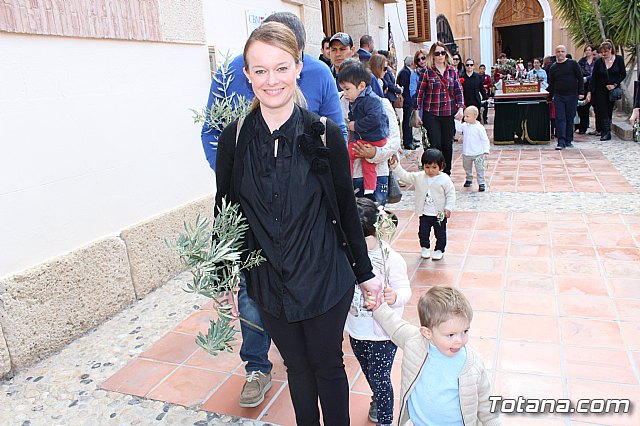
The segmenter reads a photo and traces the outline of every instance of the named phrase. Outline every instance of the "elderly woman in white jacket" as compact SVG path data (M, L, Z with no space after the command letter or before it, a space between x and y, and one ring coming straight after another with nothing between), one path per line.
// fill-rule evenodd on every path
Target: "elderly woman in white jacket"
M355 143L353 149L360 158L356 159L353 166L353 174L352 176L357 197L364 196L363 177L361 166L361 161L366 161L376 164L376 169L377 183L374 195L376 203L383 206L386 204L387 196L389 173L388 162L393 155L397 153L401 145L400 131L395 112L389 100L385 98L380 98L388 117L389 125L389 134L387 138L387 143L381 147L376 147L366 143ZM340 99L345 119L348 121L349 103L345 97L343 92L340 92ZM351 61L358 63L356 59L348 59L342 65L343 69Z

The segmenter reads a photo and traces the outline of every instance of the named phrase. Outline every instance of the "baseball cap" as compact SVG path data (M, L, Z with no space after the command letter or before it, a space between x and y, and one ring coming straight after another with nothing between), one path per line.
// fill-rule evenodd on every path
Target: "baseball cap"
M344 46L353 47L353 43L352 39L349 34L341 32L338 32L331 37L329 44L335 40L337 40L341 42Z

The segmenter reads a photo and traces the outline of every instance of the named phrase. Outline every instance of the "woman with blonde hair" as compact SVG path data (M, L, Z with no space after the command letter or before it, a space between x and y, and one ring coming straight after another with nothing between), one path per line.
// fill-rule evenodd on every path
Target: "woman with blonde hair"
M295 36L289 28L277 22L267 22L252 32L244 48L245 74L256 95L252 109L239 127L238 120L225 128L219 139L216 169L216 206L220 208L223 198L239 205L249 225L243 244L246 250L260 250L267 261L246 273L248 295L258 306L263 323L284 359L297 425L320 425L319 399L325 424L349 425L349 392L342 351L343 329L355 287L359 283L363 294L377 295L382 283L373 274L355 202L345 141L340 128L330 120L324 125L319 116L306 110L297 82L302 66Z
M424 123L431 148L435 148L441 151L445 158L444 173L451 175L452 150L453 138L455 134L454 118L458 120L462 118L465 105L462 88L450 54L444 44L436 41L430 48L426 63L426 67L420 76L414 109L418 110L422 116L420 124Z

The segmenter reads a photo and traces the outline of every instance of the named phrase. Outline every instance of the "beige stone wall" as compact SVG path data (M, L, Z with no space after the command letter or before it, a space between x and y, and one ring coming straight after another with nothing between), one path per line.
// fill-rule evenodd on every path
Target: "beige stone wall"
M167 213L156 217L122 231L120 235L125 244L131 271L131 278L136 297L140 299L170 279L183 269L178 257L166 246L165 239L175 240L178 234L183 232L183 223L194 223L198 214L202 217L212 217L214 201L212 197L207 197Z
M455 38L464 59L470 57L479 62L481 56L480 45L480 33L479 24L486 0L452 0L449 2L444 2L440 1L436 2L436 15L434 19L440 14L444 14L448 19ZM574 44L571 40L566 29L566 25L559 16L555 6L554 2L550 0L553 21L552 26L552 47L561 44L566 44L568 52L572 53L575 59L579 59L582 55L582 47ZM553 54L553 52L546 52L546 54ZM485 64L489 67L494 64Z
M202 0L158 0L159 6L162 40L168 42L173 42L205 44L205 33Z
M322 14L320 0L283 0L283 2L296 5L300 7L299 16L304 24L307 37L306 39L305 52L317 57L321 47L321 42L324 36L322 24Z
M10 375L12 371L29 365L49 355L120 311L136 299L144 296L184 269L177 257L165 245L165 239L175 240L185 221L191 223L197 215L210 217L213 210L213 196L208 196L122 231L121 235L106 238L16 274L0 280L0 378Z

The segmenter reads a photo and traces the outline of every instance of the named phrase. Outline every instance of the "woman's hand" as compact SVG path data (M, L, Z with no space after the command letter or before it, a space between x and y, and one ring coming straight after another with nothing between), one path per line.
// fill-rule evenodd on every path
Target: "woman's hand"
M229 306L230 304L230 312L233 317L238 318L239 316L239 312L235 299L233 292L229 291L228 293L227 291L227 302Z
M391 306L395 304L397 300L397 294L394 289L390 287L386 287L384 290L384 300L387 304Z
M616 85L615 85L609 84L611 85L606 85L606 88L610 91L614 89L615 89Z
M463 118L463 114L464 114L463 108L459 108L459 109L454 118L456 120L461 120Z
M444 214L446 218L450 218L451 214L451 211L447 209L445 209L444 212Z
M358 141L354 143L352 148L357 157L362 157L367 159L371 159L376 155L377 151L375 147L369 144Z
M361 283L360 282L360 287L365 300L364 308L373 310L379 306L381 302L379 296L381 294L382 286L382 282L376 277L375 277Z
M355 131L355 121L349 121L347 125L348 129L348 130L353 131Z
M396 154L393 154L390 160L390 165L391 170L395 170L398 164L398 158Z

